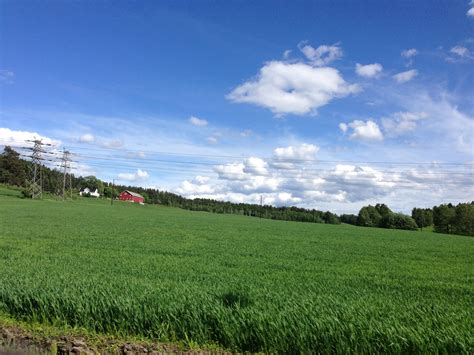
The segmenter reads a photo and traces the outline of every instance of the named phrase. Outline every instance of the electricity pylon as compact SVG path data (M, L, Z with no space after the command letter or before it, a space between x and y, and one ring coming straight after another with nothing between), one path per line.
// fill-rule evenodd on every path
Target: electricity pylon
M62 170L63 175L62 182L60 179L58 182L58 195L62 195L63 200L66 199L66 194L70 194L69 195L72 200L72 185L71 162L71 157L70 159L71 154L68 150L63 150L63 154L60 160L60 164L59 166Z
M43 142L40 140L35 139L33 140L27 140L26 142L34 143L33 147L31 148L32 152L31 157L30 155L32 165L30 174L27 178L26 184L28 192L32 199L42 198L42 189L43 185L42 176L42 161L44 160L42 155L47 152L43 148L43 146L48 146L52 144L41 143Z

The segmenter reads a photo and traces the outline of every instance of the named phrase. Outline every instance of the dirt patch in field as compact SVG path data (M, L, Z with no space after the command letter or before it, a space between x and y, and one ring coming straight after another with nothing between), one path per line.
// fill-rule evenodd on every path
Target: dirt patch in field
M159 343L143 342L128 342L110 337L104 336L97 336L92 339L85 336L66 335L60 336L53 336L41 334L20 328L20 327L0 324L0 354L22 355L25 354L125 354L162 354L166 353L193 354L211 354L224 353L219 351L187 350L183 349L176 345Z

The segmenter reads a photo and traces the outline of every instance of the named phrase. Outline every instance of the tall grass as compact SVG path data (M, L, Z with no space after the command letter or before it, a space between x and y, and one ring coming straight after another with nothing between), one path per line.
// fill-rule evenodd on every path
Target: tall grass
M0 309L20 319L83 327L103 333L144 336L162 341L188 340L198 344L217 343L228 349L240 351L344 353L403 352L473 352L473 271L474 239L467 237L436 235L425 233L252 219L234 215L217 215L162 207L121 204L110 206L100 201L31 201L0 195Z

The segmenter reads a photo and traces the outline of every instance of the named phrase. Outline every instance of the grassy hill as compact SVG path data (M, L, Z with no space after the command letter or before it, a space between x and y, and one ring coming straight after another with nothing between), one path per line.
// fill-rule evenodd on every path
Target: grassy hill
M338 225L297 223L191 211L157 206L143 206L89 199L62 202L51 200L35 201L17 198L17 193L2 188L0 197L0 310L19 319L52 324L82 327L101 333L140 336L165 341L185 341L201 344L217 343L224 348L243 351L318 352L473 352L474 239L469 237Z

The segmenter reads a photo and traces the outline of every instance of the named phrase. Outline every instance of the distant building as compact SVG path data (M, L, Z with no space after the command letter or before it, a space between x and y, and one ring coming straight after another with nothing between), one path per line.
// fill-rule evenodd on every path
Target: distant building
M137 193L131 191L125 190L119 194L119 200L132 202L139 203L144 203L144 197L141 195Z
M94 190L91 189L87 187L80 190L79 195L83 196L86 195L93 197L99 198L100 196L100 195L97 188Z

